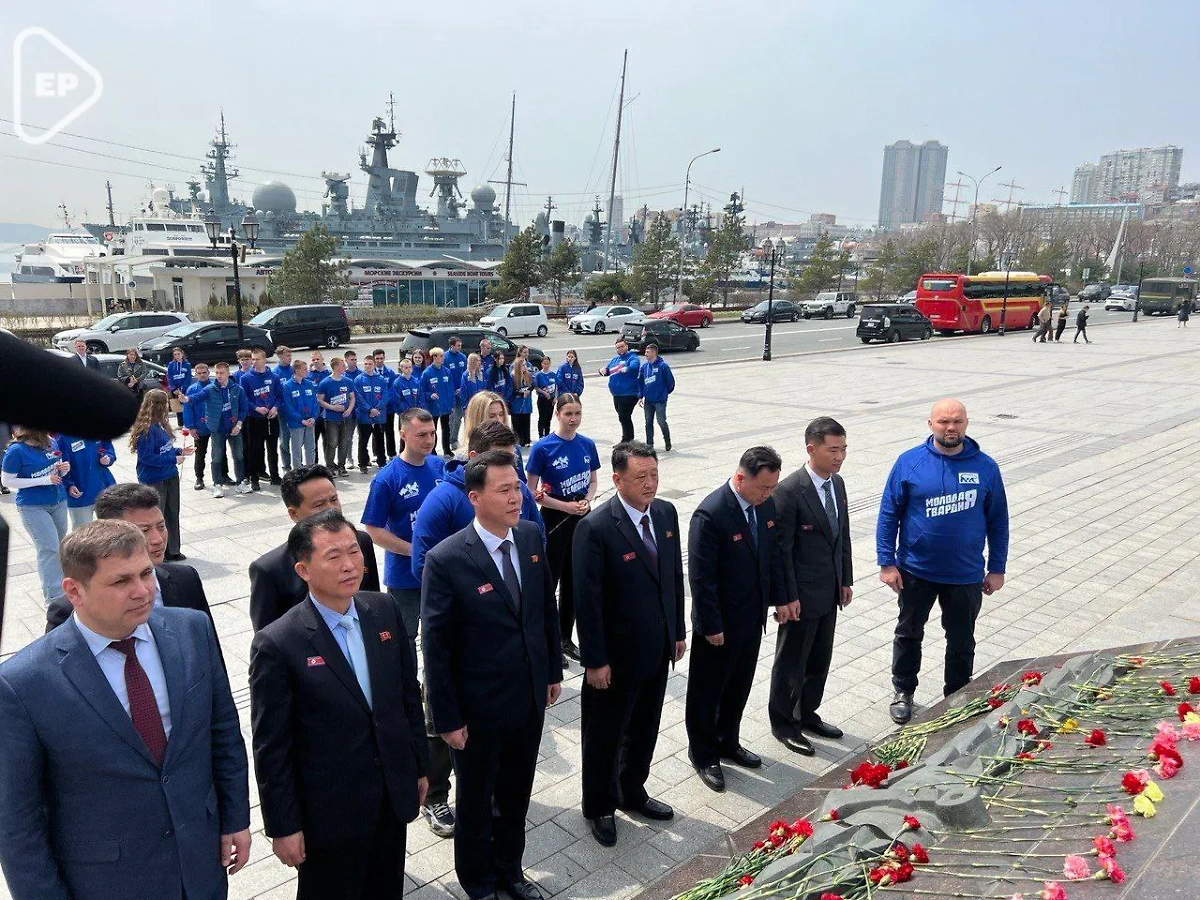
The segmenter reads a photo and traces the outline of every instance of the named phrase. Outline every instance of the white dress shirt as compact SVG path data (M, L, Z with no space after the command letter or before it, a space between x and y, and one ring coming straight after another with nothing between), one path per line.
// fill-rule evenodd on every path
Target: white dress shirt
M618 492L617 497L633 524L634 528L638 535L644 539L644 534L641 528L642 517L650 515L650 506L643 512L637 510L626 502ZM650 525L650 529L651 539L657 549L657 537L651 516Z
M815 487L822 506L825 507L825 502L824 485L832 479L832 475L830 478L825 478L819 475L814 471L809 463L805 463L805 468ZM831 484L831 494L833 498L833 502L838 515L839 523L844 511L838 505L836 487Z
M733 493L739 505L743 515L749 522L748 515L748 511L753 505L748 501L738 492L731 479L728 483L729 488Z
M148 677L154 693L166 737L170 738L171 726L171 713L165 675L153 634L147 623L142 623L133 632L131 636L136 639L135 650L138 661ZM130 710L124 671L127 656L110 646L113 640L91 630L80 621L76 613L72 617L110 686L127 714Z
M521 571L514 535L510 527L505 537L498 537L480 525L478 519L474 519L472 524L478 536L479 536L502 578L504 574L503 557L500 548L501 543L506 540L510 542L509 555L519 584L523 587Z

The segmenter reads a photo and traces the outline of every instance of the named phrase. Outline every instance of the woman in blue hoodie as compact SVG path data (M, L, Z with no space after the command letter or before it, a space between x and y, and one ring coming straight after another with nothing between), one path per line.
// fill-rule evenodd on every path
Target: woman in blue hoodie
M488 390L498 395L507 404L511 403L513 389L511 373L507 367L505 355L500 351L496 351L493 355L493 364L488 374Z
M444 351L439 346L430 349L430 363L421 375L422 406L433 415L441 434L443 453L447 458L452 455L449 420L456 401L457 386L454 382L452 371L444 365Z
M181 405L186 392L192 381L192 364L188 361L184 350L179 346L172 348L172 359L167 365L167 384L170 398ZM177 422L182 428L185 424L183 411L181 407L177 415Z
M195 452L193 447L177 448L174 433L169 421L168 395L164 391L155 389L147 392L129 435L129 447L136 457L136 471L139 482L153 486L159 492L160 504L168 529L166 561L177 561L187 558L181 553L179 524L180 492L178 465L181 460Z
M459 385L459 399L465 415L465 410L471 399L478 393L488 389L487 380L480 355L472 352L467 358L466 370L462 374Z
M60 435L56 441L62 453L62 459L71 465L63 480L67 495L67 503L72 529L93 520L93 509L96 496L103 490L116 482L110 470L116 456L111 440L99 441Z
M565 362L559 366L556 375L560 394L571 393L580 398L584 390L584 378L581 367L578 361L578 356L576 350L567 350L565 356Z
M549 356L543 356L541 363L541 369L534 377L534 387L537 397L538 423L538 435L539 439L546 437L550 432L550 427L553 414L554 402L558 392L558 381L551 367L552 363Z
M509 403L514 428L521 446L527 447L531 444L530 425L533 405L532 396L534 391L532 375L525 360L519 356L514 361L510 370L512 381L512 391Z

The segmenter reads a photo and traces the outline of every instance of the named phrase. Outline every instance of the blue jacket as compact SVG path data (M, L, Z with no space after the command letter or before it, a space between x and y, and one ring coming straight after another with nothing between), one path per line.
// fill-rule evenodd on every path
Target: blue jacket
M275 374L281 385L293 379L294 372L291 365L278 364L268 369Z
M254 418L266 418L265 414L257 412L257 407L264 407L269 410L278 407L280 400L280 384L278 376L268 367L261 374L252 368L241 377L240 384L248 400L246 416Z
M584 390L584 378L581 368L577 366L572 367L565 361L558 369L556 373L560 394L569 393L581 396Z
M399 415L409 408L420 407L422 402L421 393L421 385L418 379L412 376L406 377L398 373L392 384L391 393L392 401L391 406L394 413Z
M514 378L512 390L508 399L511 412L515 414L528 414L532 413L533 402L532 398L534 389L531 376L527 374L527 381L522 388L518 389ZM522 361L518 360L512 366L522 365Z
M207 425L207 415L205 393L208 385L213 383L212 379L202 382L196 379L188 388L185 395L189 401L183 405L183 422L185 426L193 430L198 436L210 435L210 430Z
M435 418L449 414L454 409L456 388L451 371L443 365L440 367L430 364L421 375L421 405L431 413ZM437 394L437 400L433 399L433 394Z
M665 361L660 358L653 363L643 362L639 368L638 375L638 396L648 401L656 403L665 402L675 387L673 372Z
M111 465L117 458L111 441L99 441L60 435L56 440L62 454L62 460L70 463L71 469L63 479L63 485L67 490L67 507L79 508L93 505L96 497L101 491L115 483L115 479L110 470ZM81 491L80 497L71 497L70 490L73 486ZM106 456L110 461L106 464L100 463L100 456Z
M468 378L465 371L460 380L459 385L458 396L460 401L460 406L465 409L471 399L475 394L488 389L487 378L483 375L481 370L479 381L473 381Z
M412 572L419 582L422 577L426 553L447 537L468 526L474 519L474 509L465 492L465 460L454 459L447 462L442 482L426 497L417 513L413 527L412 546ZM544 546L546 539L546 531L537 502L528 487L522 482L522 505L520 518L536 524L541 532Z
M289 429L304 429L303 419L319 419L320 408L316 399L316 386L306 378L299 382L292 378L281 385L283 420Z
M983 581L985 540L988 548L987 573L1005 573L1009 541L1008 503L999 468L993 459L980 451L977 441L965 436L963 450L950 457L935 450L932 435L925 443L900 455L889 476L883 494L877 522L877 557L879 566L894 566L933 582L951 584L975 584Z
M74 620L68 620L0 664L0 715L4 737L0 742L0 788L5 799L0 806L0 862L13 897L64 900L68 898L214 898L227 896L227 881L218 850L220 836L248 829L250 822L247 758L237 711L210 619L197 609L163 608L151 612L148 622L160 658L171 709L171 732L161 768L154 760L119 702Z
M460 384L467 367L467 356L460 351L446 350L443 359L443 366L451 371L452 383L456 388ZM460 407L464 406L465 402L456 393L456 405Z
M557 397L558 391L558 379L556 375L553 371L539 371L533 377L533 382L536 396L540 399L545 399L552 401ZM540 392L545 390L545 396Z
M383 378L385 383L385 390L384 394L386 401L384 410L385 414L391 414L395 412L393 402L393 398L391 390L392 384L399 373L385 365L375 367L375 374Z
M638 371L640 367L640 360L636 352L630 351L623 356L614 356L607 366L608 374L608 386L613 396L639 396L639 390Z
M185 392L192 381L192 365L190 361L177 362L173 359L166 365L167 379L170 394L176 391Z
M373 373L369 376L364 372L357 376L354 381L356 398L354 413L359 424L385 424L390 398L386 377ZM373 418L370 414L372 409L378 410L378 414Z
M500 396L507 403L511 402L513 389L511 372L507 366L497 366L493 364L487 376L488 389Z
M155 424L138 440L136 447L136 473L139 482L151 485L161 483L179 475L176 461L183 453L182 449L176 447L173 440L161 425Z
M210 433L229 433L236 424L244 421L246 414L246 398L240 387L233 382L231 378L224 390L215 379L209 383L204 395L207 426ZM227 404L230 409L224 409Z

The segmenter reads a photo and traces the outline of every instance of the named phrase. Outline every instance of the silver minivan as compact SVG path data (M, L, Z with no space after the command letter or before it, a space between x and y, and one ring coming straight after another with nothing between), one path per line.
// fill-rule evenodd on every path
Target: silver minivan
M533 336L544 337L548 332L548 319L545 309L541 304L525 303L499 304L487 315L480 318L479 323L481 327L492 329L504 336Z

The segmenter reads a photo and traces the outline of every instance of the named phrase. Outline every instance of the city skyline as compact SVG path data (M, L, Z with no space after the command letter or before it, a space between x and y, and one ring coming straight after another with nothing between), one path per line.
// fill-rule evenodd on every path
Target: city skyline
M918 146L907 140L900 140L886 146L884 152L878 225L881 230L890 230L904 224L930 222L943 211L945 180L949 148L936 140L926 140Z

